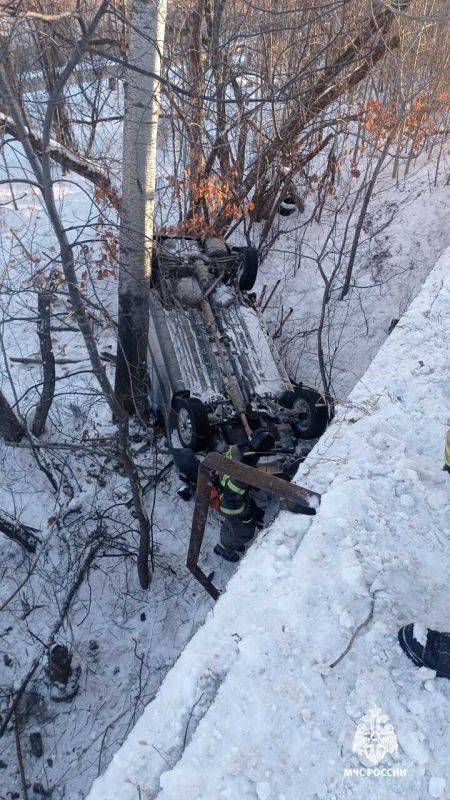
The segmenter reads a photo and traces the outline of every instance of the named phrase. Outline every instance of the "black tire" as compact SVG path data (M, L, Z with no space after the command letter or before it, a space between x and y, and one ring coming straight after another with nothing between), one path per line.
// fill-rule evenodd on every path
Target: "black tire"
M293 423L294 430L299 438L304 440L319 438L325 431L329 422L329 411L328 406L323 396L315 390L300 386L291 391L285 392L280 399L280 404L288 408L293 408L297 406L308 414L307 418L299 420Z
M289 216L298 210L296 204L295 199L289 196L289 197L282 198L279 202L278 211L279 214L286 217Z
M176 407L175 411L177 419L177 432L182 446L195 452L207 449L211 438L211 432L206 408L202 402L196 398L183 398L178 401Z
M258 273L259 263L259 258L257 249L253 247L233 247L233 250L242 254L242 265L239 271L238 276L239 288L243 291L249 291L254 287Z

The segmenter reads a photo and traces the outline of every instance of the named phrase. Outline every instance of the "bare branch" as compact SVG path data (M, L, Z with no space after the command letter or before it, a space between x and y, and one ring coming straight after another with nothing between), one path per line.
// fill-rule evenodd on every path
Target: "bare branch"
M27 128L27 135L30 144L37 156L41 157L45 153L55 162L67 170L74 172L92 183L105 193L111 204L116 210L120 210L121 204L120 194L113 185L106 171L88 159L72 152L51 138L46 148L44 148L41 134L35 130ZM21 141L23 134L12 118L0 111L0 128L15 139Z
M35 553L37 545L40 541L37 535L38 530L19 521L4 511L0 511L0 532L13 541L18 542L28 553Z
M375 604L375 597L372 597L371 607L367 616L365 620L356 627L346 647L337 659L330 664L330 668L336 667L343 659L348 653L352 647L355 640L363 628L367 626L373 617Z

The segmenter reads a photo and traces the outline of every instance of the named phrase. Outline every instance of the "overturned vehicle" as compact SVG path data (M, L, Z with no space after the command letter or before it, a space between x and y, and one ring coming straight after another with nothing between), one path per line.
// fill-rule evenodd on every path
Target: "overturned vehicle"
M283 465L273 471L281 471L310 448L301 445L323 433L332 415L332 402L314 389L290 380L251 291L257 278L258 260L256 249L248 247L229 247L222 239L161 236L154 243L150 299L149 366L153 404L162 416L171 442L175 432L182 447L194 451L205 451L250 441L253 430L264 428L272 432L276 448L266 455Z

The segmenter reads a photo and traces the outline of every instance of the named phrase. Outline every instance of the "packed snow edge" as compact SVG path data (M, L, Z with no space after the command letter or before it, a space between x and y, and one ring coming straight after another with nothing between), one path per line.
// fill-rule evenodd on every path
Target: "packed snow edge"
M273 745L263 731L270 715L264 706L272 701L270 684L263 697L255 688L256 660L261 666L277 652L282 655L277 674L286 674L287 663L298 648L298 639L310 643L311 651L300 653L296 675L305 697L311 686L316 699L310 701L313 715L324 719L310 731L307 720L300 720L292 730L291 740L302 723L302 756L306 769L313 749L334 753L334 743L320 744L326 728L345 726L352 713L333 713L326 706L326 667L321 668L321 659L330 664L333 653L339 655L357 622L365 617L374 596L387 590L382 581L367 582L372 565L356 552L358 524L361 518L373 525L380 548L392 548L389 530L382 540L385 525L384 490L411 481L413 489L396 500L407 525L415 484L421 497L422 478L414 462L415 453L435 477L436 515L441 514L442 499L438 473L448 410L448 378L444 373L446 358L445 313L448 318L450 249L437 262L419 294L336 416L336 420L301 467L295 481L323 493L322 504L316 518L296 517L283 513L250 550L227 589L165 679L155 700L150 703L103 776L95 781L87 800L127 800L139 796L173 798L188 796L199 798L217 797L221 785L229 789L228 797L238 797L242 779L258 784L257 776L248 778L252 768L248 763L239 775L228 771L223 757L223 737L232 732L242 752L246 745L241 712L247 695L255 697L245 716L256 738L262 730L258 756ZM407 756L423 766L427 760L401 720L400 735ZM311 777L311 794L331 784L335 765L323 769L321 779ZM338 627L333 623L325 638L320 635L337 606L339 601ZM361 539L370 539L370 525L362 528ZM283 787L289 798L289 777L282 778ZM263 719L258 721L258 706L264 702ZM429 524L433 529L435 512L431 506ZM427 418L423 415L419 398L426 404ZM318 697L324 701L319 715ZM385 471L390 462L393 477ZM320 789L313 780L325 782Z

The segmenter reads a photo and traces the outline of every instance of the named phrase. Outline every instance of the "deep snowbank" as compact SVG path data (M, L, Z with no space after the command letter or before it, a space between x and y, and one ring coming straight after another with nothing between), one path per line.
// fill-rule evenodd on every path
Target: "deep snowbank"
M398 625L418 619L441 628L450 628L450 580L449 477L442 470L444 438L450 407L450 378L448 370L448 319L450 296L450 249L436 265L416 300L383 346L331 428L300 469L297 480L324 493L316 518L281 515L254 545L207 620L188 645L103 776L95 782L88 800L124 800L142 798L209 800L286 800L334 798L450 797L450 683L415 669L395 644ZM384 757L379 766L403 773L402 778L387 774L346 777L344 770L364 766L351 748L358 723L375 705L390 716L399 750ZM344 651L356 627L369 616L373 606L373 614L343 659L333 670L327 667Z

